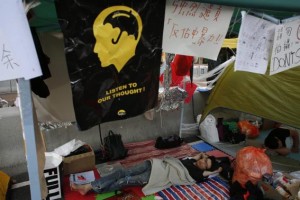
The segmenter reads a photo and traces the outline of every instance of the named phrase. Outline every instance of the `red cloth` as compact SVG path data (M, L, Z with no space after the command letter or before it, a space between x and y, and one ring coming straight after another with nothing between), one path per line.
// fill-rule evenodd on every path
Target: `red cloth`
M170 65L172 73L172 80L170 86L178 86L182 83L183 79L183 77L187 75L188 77L190 74L190 69L193 65L193 56L178 55L177 53L174 58ZM163 83L164 77L162 73L160 77L160 82Z
M92 191L83 196L79 192L75 191L71 191L70 187L69 176L70 175L65 175L63 181L63 189L64 199L67 200L95 200L97 195L97 193L92 192ZM141 197L143 197L145 196L142 191L142 187L138 186L134 186L136 187L129 187L124 189L125 192L131 192ZM98 173L97 169L94 169L95 178L98 179L100 178L100 174Z
M198 86L196 84L189 82L184 83L186 84L185 86L185 90L188 94L188 97L186 97L184 102L187 103L189 103L190 102L192 98L194 93ZM182 88L184 88L183 83L181 83L180 86Z
M93 192L90 192L83 196L79 192L75 191L71 191L69 179L69 175L65 175L63 179L63 195L65 200L95 200L97 194ZM94 171L95 177L96 179L100 178L100 176L97 170L97 169L92 170Z
M127 167L132 166L145 160L152 158L162 158L168 155L173 157L180 158L186 157L188 155L193 156L199 153L198 152L198 151L194 149L188 144L184 143L180 147L176 148L164 149L162 150L155 148L155 140L150 140L146 141L130 143L125 144L125 148L128 149L128 156L125 158L118 161L123 165L121 166Z
M189 77L191 67L193 67L193 56L189 56L176 54L172 62L170 63L172 80L171 79L170 87L179 86L184 89L183 84L183 80L184 76L188 75ZM188 94L188 97L184 100L186 101L183 102L188 103L190 102L195 91L197 87L197 85L193 83L186 83L185 90ZM164 76L162 73L160 77L160 81L163 85Z

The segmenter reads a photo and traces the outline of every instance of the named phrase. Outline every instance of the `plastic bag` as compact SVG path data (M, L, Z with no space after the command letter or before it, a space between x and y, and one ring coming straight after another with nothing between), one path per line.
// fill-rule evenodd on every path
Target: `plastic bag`
M248 121L246 120L242 120L244 121L240 121L238 122L238 126L239 128L241 133L245 134L248 138L255 138L259 136L259 131L258 127L252 124Z
M259 180L261 180L263 175L267 173L272 175L273 171L272 168L272 164L269 158L265 153L265 149L258 148L250 146L241 149L237 153L234 169L234 172L232 182L238 181L243 187L244 187L247 181L251 181L255 186Z
M216 128L217 122L214 116L210 114L200 123L200 130L202 138L208 142L213 143L219 142L219 136L217 126Z

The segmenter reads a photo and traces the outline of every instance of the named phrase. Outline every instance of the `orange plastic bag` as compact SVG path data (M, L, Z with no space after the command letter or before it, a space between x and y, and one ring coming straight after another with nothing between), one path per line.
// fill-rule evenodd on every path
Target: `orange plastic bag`
M265 149L258 148L250 146L249 147L245 147L238 151L237 154L235 162L234 171L232 182L238 181L243 187L244 187L246 183L250 180L254 185L256 185L258 181L262 179L262 176L267 173L272 174L273 172L272 168L272 164L269 158L265 153Z
M258 127L257 127L249 122L250 121L244 120L243 121L239 121L238 123L238 127L239 127L241 133L246 134L247 137L250 138L255 138L259 136L259 131Z

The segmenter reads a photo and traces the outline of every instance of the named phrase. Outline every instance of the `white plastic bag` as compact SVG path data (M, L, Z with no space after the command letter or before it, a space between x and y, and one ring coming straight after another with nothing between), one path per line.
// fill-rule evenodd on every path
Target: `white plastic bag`
M203 139L210 143L214 143L219 142L219 139L217 127L216 128L217 122L214 116L210 114L203 120L200 125L200 129L201 135Z
M55 149L54 148L54 153L55 153L61 156L66 156L80 147L86 144L87 143L85 143L80 140L74 139L70 141L59 147Z

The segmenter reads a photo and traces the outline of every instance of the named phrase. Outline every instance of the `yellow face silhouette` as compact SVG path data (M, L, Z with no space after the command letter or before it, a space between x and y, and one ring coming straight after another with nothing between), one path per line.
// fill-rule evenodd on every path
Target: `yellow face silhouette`
M119 73L131 57L134 57L136 48L141 36L142 28L142 23L141 19L139 15L136 11L129 7L123 6L114 6L107 8L100 13L95 20L93 26L93 32L96 39L96 43L94 48L94 52L97 53L103 68L113 64L116 68Z

